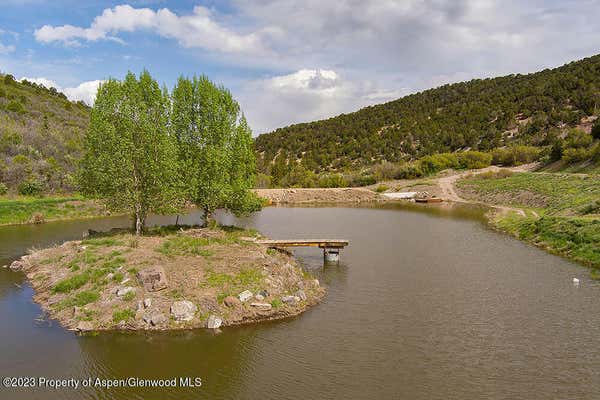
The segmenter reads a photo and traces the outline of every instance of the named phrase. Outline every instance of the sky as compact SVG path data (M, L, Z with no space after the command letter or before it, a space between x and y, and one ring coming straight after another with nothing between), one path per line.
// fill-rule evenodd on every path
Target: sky
M255 135L295 123L327 118L447 83L508 74L534 72L600 53L600 0L563 1L549 0L514 1L510 0L274 0L171 1L151 0L122 1L40 0L2 0L0 16L0 72L56 87L72 99L93 103L98 84L108 78L122 79L129 70L138 73L145 68L160 82L172 88L179 76L205 75L228 88L239 102Z

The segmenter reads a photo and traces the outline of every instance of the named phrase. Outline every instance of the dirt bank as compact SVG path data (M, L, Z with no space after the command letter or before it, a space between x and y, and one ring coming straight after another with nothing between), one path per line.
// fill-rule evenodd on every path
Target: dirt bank
M385 200L380 195L375 192L365 188L304 188L300 189L291 188L287 189L256 189L255 192L258 196L266 199L272 204L298 204L321 203L352 203L381 201Z
M160 230L152 235L136 237L128 233L120 233L78 241L71 241L49 249L35 251L12 264L10 268L24 271L35 290L34 300L40 304L49 317L58 320L65 328L82 331L118 329L139 330L162 330L207 327L212 328L284 318L298 314L320 301L325 292L316 280L304 272L289 254L267 248L254 242L259 236L256 232L229 228L218 229Z

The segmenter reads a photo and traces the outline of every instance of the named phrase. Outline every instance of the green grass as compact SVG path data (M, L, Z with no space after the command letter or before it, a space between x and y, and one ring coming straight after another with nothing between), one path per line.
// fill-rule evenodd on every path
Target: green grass
M134 310L130 309L125 309L121 310L117 310L113 312L112 318L114 323L118 323L122 321L126 321L134 318L136 314Z
M56 293L67 293L73 290L75 290L80 288L89 282L90 279L90 275L88 271L82 273L74 275L68 278L64 279L60 281L53 287L52 291Z
M126 301L130 301L134 300L136 296L134 292L128 292L123 296L123 300Z
M234 296L245 290L249 290L253 292L261 289L261 284L263 280L263 275L259 269L249 267L241 270L236 274L229 274L207 270L205 281L201 286L219 289L219 293L217 295L217 302L222 303L225 297L230 296Z
M531 216L525 217L520 216L514 213L497 216L493 223L496 227L521 239L535 244L548 250L553 253L565 256L579 262L592 267L600 268L600 220L593 218L554 216L545 216L537 218Z
M187 236L175 236L168 239L157 248L157 251L168 256L185 255L191 255L208 257L212 255L212 252L204 248L205 247L211 244L211 240L207 238L198 238Z
M95 216L102 214L102 210L92 202L85 202L84 198L79 196L59 197L44 197L42 198L17 196L19 197L0 197L0 225L19 224L30 223L34 214L38 213L42 215L45 221L51 220L77 218ZM73 201L84 201L76 207L68 203Z
M532 243L553 253L564 256L588 266L600 268L600 175L579 175L560 173L524 173L499 175L494 173L481 176L475 176L458 182L459 186L474 191L485 198L495 194L503 194L502 199L510 199L506 205L527 208L528 204L522 204L519 199L528 198L516 195L525 192L532 192L538 199L543 198L547 206L538 210L539 218L526 210L526 216L521 216L514 212L500 213L491 221L494 226L523 240ZM507 193L515 196L506 196Z
M270 304L274 308L278 308L282 306L283 304L281 300L277 298L275 299L273 299Z
M480 194L509 193L515 194L527 191L543 197L547 202L547 212L552 213L586 215L594 212L598 213L598 201L600 197L600 175L592 175L586 176L567 174L530 173L520 173L498 179L485 179L475 176L458 182L458 186L474 190ZM516 200L512 200L503 205L522 206L528 206L525 204L521 204Z
M97 238L89 238L82 241L82 244L85 245L100 247L105 247L124 246L123 242L115 238L111 237L99 237Z

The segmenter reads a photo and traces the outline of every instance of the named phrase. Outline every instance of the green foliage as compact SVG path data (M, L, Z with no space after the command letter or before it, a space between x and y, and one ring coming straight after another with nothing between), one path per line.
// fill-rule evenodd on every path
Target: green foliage
M592 128L591 133L594 139L599 139L600 141L600 118L597 118Z
M16 100L12 100L6 105L6 109L9 111L19 113L21 114L26 112L26 111L22 103Z
M8 189L7 185L1 182L0 183L0 195L6 195L8 193Z
M18 193L24 196L40 196L43 192L43 185L38 180L34 179L30 179L18 185Z
M492 165L513 166L530 163L539 160L541 153L541 149L537 147L520 145L514 145L506 147L497 148L492 151Z
M477 169L484 168L490 165L492 160L492 154L475 151L468 151L466 152L462 152L457 154L458 159L459 167L465 169Z
M186 196L205 212L205 223L209 223L213 212L219 208L227 209L240 216L261 208L261 201L248 191L255 185L256 164L251 131L237 103L228 90L211 82L206 76L189 79L181 77L173 90L172 125L177 144L179 160L179 169Z
M100 294L96 291L82 291L78 293L77 293L73 299L73 304L71 305L78 306L82 306L95 302L100 298Z
M122 321L127 321L132 319L135 318L135 311L131 309L125 309L121 310L116 310L113 312L112 319L114 323L118 323Z
M103 210L99 208L93 203L84 203L80 197L51 197L37 198L25 197L16 199L8 198L0 198L0 224L13 224L26 223L31 220L34 213L40 213L44 215L46 220L70 218L75 218L85 216L101 215ZM79 205L73 208L70 203L76 201Z
M385 161L395 162L410 160L437 153L459 153L468 148L480 151L489 151L495 148L515 145L542 146L553 145L550 132L564 126L573 127L581 123L583 117L593 115L598 105L597 89L600 85L600 54L580 61L570 63L559 68L526 75L517 74L491 79L479 79L448 85L414 94L383 104L373 106L325 120L293 125L256 137L259 170L276 177L285 175L286 162L296 163L298 159L312 172L346 171ZM397 174L403 176L414 176L419 174L405 170ZM596 134L600 131L600 122L597 122Z
M388 190L390 188L386 185L380 185L376 188L376 192L378 193L382 193Z
M136 297L135 292L127 292L122 298L123 300L128 302L134 300Z
M318 186L322 188L327 188L344 187L348 186L348 183L342 174L332 173L334 174L325 174L320 176L318 180Z
M74 275L68 278L64 279L60 281L53 287L52 291L56 293L67 293L73 290L79 289L90 281L90 276L87 271L82 273Z
M184 235L178 235L165 240L157 250L159 252L169 256L182 255L187 255L202 256L206 257L211 255L213 253L203 247L205 247L218 241L214 239L204 238L200 238Z
M281 307L283 304L283 303L280 299L276 298L277 299L273 299L270 304L271 304L272 308L276 309L277 308Z
M128 210L133 216L135 230L139 235L144 228L146 218L149 212L166 213L177 211L183 197L178 190L178 181L175 144L169 135L168 118L170 105L168 95L161 90L158 84L147 71L143 71L138 80L133 73L128 73L123 82L109 80L100 86L91 115L90 127L85 139L85 154L81 164L80 184L85 194L106 199L108 206L114 210Z

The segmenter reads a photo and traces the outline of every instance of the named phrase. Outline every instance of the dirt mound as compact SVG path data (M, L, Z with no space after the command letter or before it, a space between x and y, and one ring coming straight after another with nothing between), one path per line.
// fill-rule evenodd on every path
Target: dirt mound
M258 196L266 199L272 204L291 204L314 203L348 203L365 202L382 201L383 199L376 193L370 190L363 188L325 188L311 189L303 188L291 189L256 189L255 192Z

